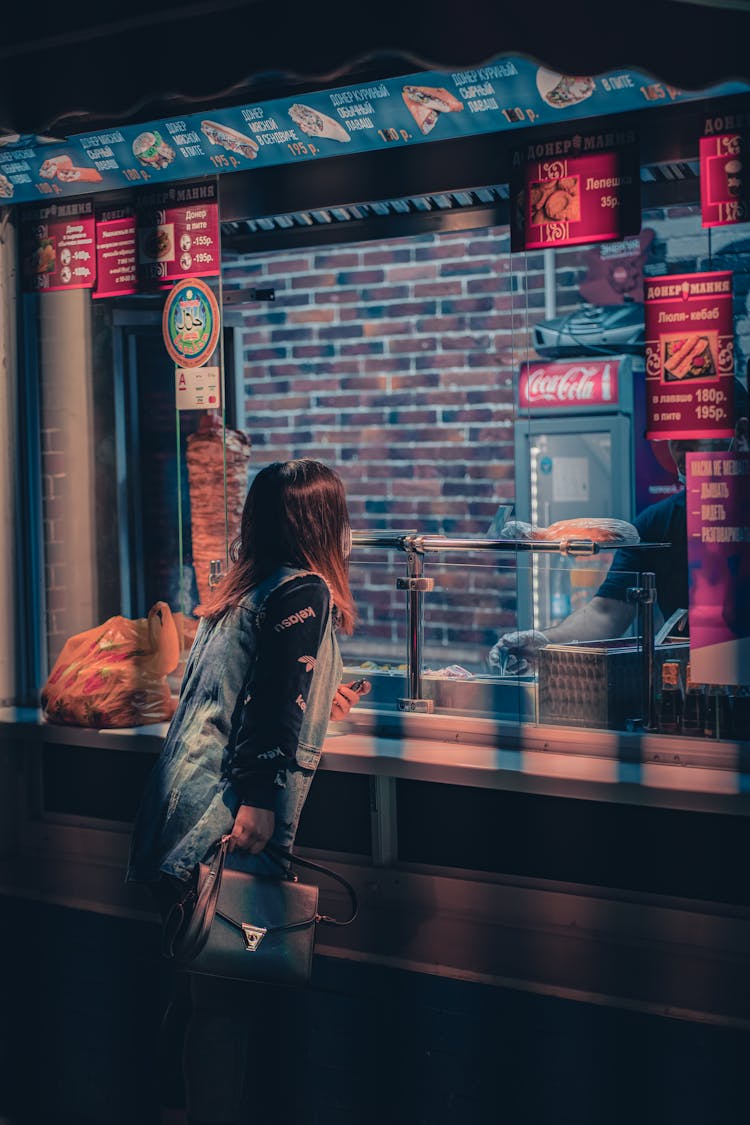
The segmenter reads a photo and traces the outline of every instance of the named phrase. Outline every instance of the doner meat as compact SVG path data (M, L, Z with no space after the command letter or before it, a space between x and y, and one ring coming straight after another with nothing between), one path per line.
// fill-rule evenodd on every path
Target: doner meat
M239 534L242 510L246 498L251 445L250 437L241 432L229 429L224 430L219 416L206 413L202 418L199 429L187 438L187 463L191 506L192 554L200 602L205 604L210 592L208 581L211 560L221 559L223 574L226 569L226 548ZM225 528L224 477L225 455L226 459L226 496L227 524Z

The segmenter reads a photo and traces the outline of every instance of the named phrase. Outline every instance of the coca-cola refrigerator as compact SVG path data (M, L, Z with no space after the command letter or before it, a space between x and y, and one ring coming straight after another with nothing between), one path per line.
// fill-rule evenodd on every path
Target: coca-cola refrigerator
M637 507L637 448L645 445L644 365L641 356L624 354L536 360L522 364L519 372L517 419L515 423L516 519L543 527L562 519L586 517L611 517L632 521ZM522 555L518 561L518 628L542 628L560 621L595 593L612 560L611 551L587 558L565 560L556 555ZM641 467L641 473L654 477L651 463Z

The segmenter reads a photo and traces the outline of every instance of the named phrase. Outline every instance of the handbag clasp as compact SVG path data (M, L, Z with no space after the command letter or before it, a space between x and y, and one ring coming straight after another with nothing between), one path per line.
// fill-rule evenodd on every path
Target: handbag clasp
M245 942L246 951L256 951L267 931L265 928L242 922L242 929Z

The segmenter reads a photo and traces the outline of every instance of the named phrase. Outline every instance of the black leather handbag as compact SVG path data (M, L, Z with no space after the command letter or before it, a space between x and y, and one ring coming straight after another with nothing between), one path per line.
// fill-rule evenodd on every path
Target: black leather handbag
M230 837L225 835L216 847L209 863L199 863L192 886L186 897L174 905L165 919L163 933L163 953L185 970L201 974L240 980L304 986L310 979L316 924L321 923L339 926L351 924L357 916L358 906L355 891L345 879L327 868L268 845L265 851L279 864L284 876L280 878L253 874L225 867ZM351 898L351 916L343 921L318 913L318 887L298 882L291 870L291 862L325 875L344 886Z

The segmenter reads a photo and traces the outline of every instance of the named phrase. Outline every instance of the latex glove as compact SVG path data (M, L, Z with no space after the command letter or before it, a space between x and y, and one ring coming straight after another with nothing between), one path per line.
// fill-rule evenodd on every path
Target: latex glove
M348 685L340 684L333 699L330 717L330 721L339 721L346 717L351 709L360 699L364 695L370 692L371 688L370 682L366 680L357 680Z
M229 847L230 853L236 848L254 855L262 852L273 834L275 823L275 813L270 810L247 805L241 805L238 810L231 833Z
M522 670L521 666L523 661L533 660L538 650L548 644L549 640L545 634L537 630L530 630L511 631L500 636L497 642L489 651L488 660L491 669L500 672L519 674ZM512 666L508 667L511 659Z

